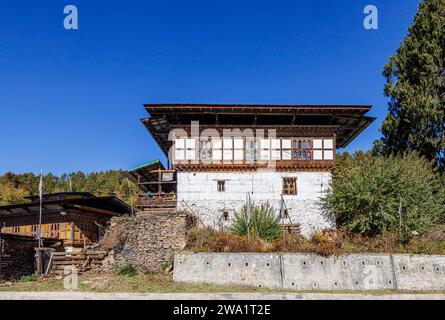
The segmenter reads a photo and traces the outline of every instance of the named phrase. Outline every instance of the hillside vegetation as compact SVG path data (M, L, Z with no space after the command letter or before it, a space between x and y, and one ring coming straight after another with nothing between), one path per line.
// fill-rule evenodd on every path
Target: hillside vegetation
M110 195L114 194L124 200L130 202L130 196L135 194L136 187L133 183L128 181L123 170L110 170L112 171L96 172L86 174L80 171L75 173L65 174L57 176L50 173L44 176L44 193L73 191L82 192L90 192L98 196ZM19 203L24 201L24 196L32 194L38 194L39 180L39 176L32 173L16 174L9 172L0 177L0 205Z

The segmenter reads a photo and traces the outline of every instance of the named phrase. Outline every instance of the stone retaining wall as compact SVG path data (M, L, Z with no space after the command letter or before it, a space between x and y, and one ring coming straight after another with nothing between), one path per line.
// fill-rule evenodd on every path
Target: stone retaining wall
M102 248L110 251L104 262L104 269L111 269L115 264L130 264L143 271L149 270L158 271L164 264L172 261L174 253L182 249L186 243L186 232L191 226L191 219L186 214L182 213L171 212L169 213L156 213L138 214L135 216L127 216L115 217L111 219L111 223L104 238L101 241Z
M315 254L291 253L272 253L268 254L260 253L179 253L175 255L174 270L174 280L178 282L246 285L259 287L278 288L298 290L412 290L445 290L445 256L435 255L376 254L347 254L339 256L323 257Z

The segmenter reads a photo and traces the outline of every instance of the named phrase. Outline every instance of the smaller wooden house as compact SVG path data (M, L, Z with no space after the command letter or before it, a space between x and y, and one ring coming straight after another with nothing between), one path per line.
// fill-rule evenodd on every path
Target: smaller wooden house
M104 231L106 224L112 217L131 213L131 207L116 196L105 196L99 197L87 192L62 192L43 195L42 206L42 238L49 239L59 240L64 247L84 247L99 240L100 236ZM27 196L29 202L0 206L0 233L12 234L26 236L38 237L38 228L40 216L40 199L38 195Z

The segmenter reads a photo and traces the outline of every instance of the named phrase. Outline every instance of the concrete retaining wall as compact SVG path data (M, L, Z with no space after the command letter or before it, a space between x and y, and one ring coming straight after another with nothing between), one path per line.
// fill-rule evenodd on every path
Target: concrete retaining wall
M251 286L300 290L402 290L445 290L445 256L433 255L373 254L347 254L339 256L324 257L314 254L284 253L286 254L274 253L265 254L257 253L180 253L175 255L174 280L178 282L247 285Z
M219 253L207 253L185 254L175 254L174 281L197 283L232 284L240 284L259 287L282 288L280 271L281 256L276 254L238 253L223 254Z

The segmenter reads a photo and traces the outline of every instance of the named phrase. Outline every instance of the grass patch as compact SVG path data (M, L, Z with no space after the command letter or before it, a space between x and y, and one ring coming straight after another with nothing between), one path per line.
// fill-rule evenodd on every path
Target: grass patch
M117 275L117 276L126 277L132 277L136 275L137 271L135 267L133 265L129 264L120 264L113 267L113 273Z
M425 291L379 290L362 291L346 290L331 291L323 290L316 291L304 290L306 291L276 289L260 288L245 286L232 285L190 284L173 282L172 275L156 274L148 274L138 273L132 277L127 277L117 276L112 273L88 273L79 275L79 285L78 289L69 291L88 292L131 293L213 293L236 292L248 292L291 293L334 293L389 294L399 293L416 294L439 293L445 293L445 291ZM43 291L66 291L63 286L63 279L60 275L59 277L41 278L31 282L25 282L17 281L7 285L0 283L0 291L30 291L34 292Z
M20 277L19 281L22 282L27 282L36 281L38 278L39 277L35 274L31 274L27 275L24 275Z

